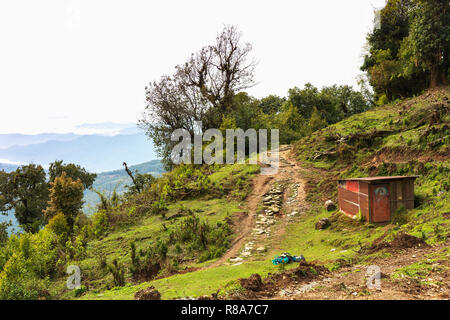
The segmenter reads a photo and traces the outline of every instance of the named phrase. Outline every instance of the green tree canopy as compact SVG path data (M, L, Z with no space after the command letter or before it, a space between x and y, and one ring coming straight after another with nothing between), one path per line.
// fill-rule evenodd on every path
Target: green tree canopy
M48 199L48 185L45 172L41 165L30 164L21 166L11 173L0 171L0 211L5 212L13 209L16 219L26 232L37 232L44 223L43 209L45 209Z
M445 0L388 0L385 7L379 11L379 24L367 35L368 49L361 70L366 71L371 85L374 89L377 99L386 100L410 96L419 93L426 88L444 84L448 81L448 58L450 35L450 3Z
M84 186L80 179L75 181L64 172L63 172L61 176L55 178L53 182L50 183L50 199L48 202L48 206L44 212L48 220L60 213L64 214L64 215L71 230L72 230L75 219L79 214L83 204L83 196Z
M61 160L57 160L50 164L49 169L49 181L50 183L54 181L56 177L60 177L64 171L68 177L72 178L72 180L79 180L83 183L84 189L89 189L93 184L97 176L95 173L89 173L83 168L78 165L71 163L66 164Z

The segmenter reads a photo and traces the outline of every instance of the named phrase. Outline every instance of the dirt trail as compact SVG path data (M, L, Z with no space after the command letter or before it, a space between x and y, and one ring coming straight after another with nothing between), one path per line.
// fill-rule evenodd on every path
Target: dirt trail
M207 269L216 267L228 263L229 259L238 257L239 253L251 243L251 247L261 245L260 240L264 243L264 239L259 239L253 232L257 226L256 218L258 214L258 209L262 204L264 195L266 195L275 183L281 183L286 187L283 193L280 210L286 213L303 210L306 208L305 196L305 192L304 188L305 184L304 180L300 177L299 170L303 170L298 165L290 160L295 158L291 155L292 147L288 145L280 145L280 161L278 171L270 175L258 175L253 180L252 190L246 200L246 206L248 213L244 217L240 216L236 224L238 224L237 236L232 243L229 250L219 259L213 263L201 269ZM284 232L288 217L281 214L277 214L275 219L281 222L274 233L274 238L278 240ZM290 196L289 192L294 194ZM276 243L275 240L270 242Z
M241 250L246 238L250 233L254 226L255 218L255 213L262 196L267 190L270 186L269 182L272 180L273 176L263 175L259 175L253 179L252 183L253 185L251 194L247 197L246 202L247 202L248 214L243 218L245 219L239 221L239 228L238 235L231 244L230 248L223 256L213 263L205 267L205 269L217 267L225 262L230 258L237 255L237 253Z

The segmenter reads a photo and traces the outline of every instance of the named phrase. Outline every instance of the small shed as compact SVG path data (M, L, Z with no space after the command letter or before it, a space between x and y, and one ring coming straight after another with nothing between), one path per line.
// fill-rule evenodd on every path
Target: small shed
M340 211L351 217L356 215L361 211L367 222L386 222L391 220L391 216L396 210L402 206L408 209L414 209L414 181L419 176L382 176L378 177L356 178L338 180L338 201Z

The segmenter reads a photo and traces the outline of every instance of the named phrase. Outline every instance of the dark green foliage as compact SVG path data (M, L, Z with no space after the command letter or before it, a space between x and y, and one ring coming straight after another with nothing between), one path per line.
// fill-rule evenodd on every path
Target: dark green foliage
M79 179L83 183L84 189L89 189L93 184L97 176L95 173L89 173L83 168L78 165L71 163L66 164L61 160L54 162L50 164L49 169L49 182L53 182L56 177L60 177L64 171L66 175L75 181Z
M155 182L155 177L148 173L146 174L141 174L137 172L134 175L134 180L135 184L125 186L126 190L126 194L136 194L138 193L138 189L142 191L147 189L150 188L151 184Z
M74 289L74 295L75 297L79 297L83 295L87 290L87 287L83 285L82 285L78 288Z
M0 247L4 245L7 242L8 238L8 232L7 228L11 226L11 222L10 221L8 222L1 222L0 225Z
M199 217L192 215L183 219L178 226L170 241L174 243L178 242L184 244L189 251L202 253L198 259L201 262L219 257L226 251L229 245L229 237L232 232L230 227L225 223L219 223L215 226L211 226L207 221L201 221Z
M37 232L44 222L44 218L43 211L46 207L48 199L48 186L44 169L39 165L31 164L21 166L11 173L0 171L0 211L5 212L14 209L16 219L23 227L25 231L32 232Z
M124 286L125 284L125 273L124 269L122 265L118 263L117 259L114 259L111 265L107 266L110 272L113 276L114 284L114 286L119 287Z
M261 110L266 114L275 114L280 111L280 109L283 104L286 100L287 99L274 95L270 95L268 96L260 99L258 105Z
M408 213L406 209L403 206L399 208L393 213L391 220L392 224L398 225L402 225L407 223L408 221Z
M450 48L450 5L448 1L442 0L389 0L386 5L379 13L380 17L379 28L375 28L367 37L369 48L364 60L361 70L367 71L370 82L375 92L380 105L400 97L412 96L419 93L429 86L433 87L448 82L448 55Z

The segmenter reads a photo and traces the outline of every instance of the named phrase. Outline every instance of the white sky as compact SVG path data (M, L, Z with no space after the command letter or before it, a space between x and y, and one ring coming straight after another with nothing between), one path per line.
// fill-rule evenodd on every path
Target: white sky
M158 79L162 74L171 74L175 65L183 62L204 45L214 43L216 35L225 24L236 24L243 33L243 39L253 45L253 55L259 62L256 71L257 86L247 91L257 97L273 94L284 96L289 88L310 82L319 87L336 83L356 85L366 33L372 29L373 9L384 6L385 0L282 0L278 1L252 0L182 0L178 1L104 0L1 0L0 5L0 133L73 132L76 125L83 123L112 122L135 122L144 107L144 88L148 82Z

